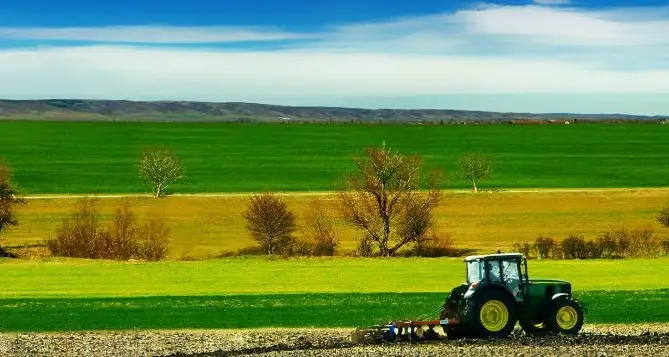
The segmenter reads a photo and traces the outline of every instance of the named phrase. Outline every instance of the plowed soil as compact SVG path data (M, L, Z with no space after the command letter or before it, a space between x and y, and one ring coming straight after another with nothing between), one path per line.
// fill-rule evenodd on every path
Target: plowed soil
M559 336L542 338L531 338L518 331L509 340L489 341L468 339L417 344L404 343L375 345L354 345L348 341L350 329L323 330L269 329L237 331L147 331L119 332L88 332L45 334L0 334L0 356L118 356L205 357L228 356L434 356L442 355L475 356L669 356L669 324L614 326L588 326L576 337Z

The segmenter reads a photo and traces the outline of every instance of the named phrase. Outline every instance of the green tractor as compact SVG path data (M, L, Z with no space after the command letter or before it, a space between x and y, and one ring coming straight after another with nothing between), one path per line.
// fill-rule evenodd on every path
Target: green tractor
M394 321L387 324L357 329L351 336L352 342L361 342L371 340L377 342L391 342L401 340L415 341L440 339L445 334L449 338L474 337L488 339L506 338L511 334L518 322L528 335L565 334L577 334L582 327L584 320L583 308L572 296L571 283L562 280L532 279L528 278L526 257L518 253L497 254L470 256L465 258L467 281L451 290L441 308L439 319L426 321ZM439 327L443 330L443 335L434 330Z
M482 338L504 338L510 335L518 321L525 333L532 335L559 334L578 334L583 324L583 308L572 297L571 283L559 280L533 279L528 278L527 259L522 254L514 253L473 256L465 258L467 277L467 282L454 288L447 297L440 315L441 320L453 319L459 322L444 329L449 335L458 336L470 335Z

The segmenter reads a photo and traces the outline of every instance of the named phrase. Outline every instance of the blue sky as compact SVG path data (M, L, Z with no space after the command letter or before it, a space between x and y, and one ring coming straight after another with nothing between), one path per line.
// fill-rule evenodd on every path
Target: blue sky
M0 2L0 98L19 99L64 98L167 100L242 101L292 105L329 105L377 108L431 108L539 112L621 113L669 115L669 5L656 0L634 1L594 1L544 0L480 2L459 1L400 1L362 0L280 1L258 0L232 1L133 1L29 0Z

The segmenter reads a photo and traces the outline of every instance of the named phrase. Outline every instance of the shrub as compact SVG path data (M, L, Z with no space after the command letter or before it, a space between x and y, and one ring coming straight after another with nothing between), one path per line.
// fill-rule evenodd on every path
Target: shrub
M107 232L108 236L104 246L105 251L102 252L102 258L124 260L129 260L137 250L136 238L137 232L137 223L136 218L130 207L128 201L124 201L121 207L117 208L113 219Z
M665 238L661 243L662 249L663 254L665 255L669 255L669 238Z
M96 199L81 199L76 205L74 210L67 216L63 218L54 238L47 239L47 246L53 255L77 258L127 260L133 258L154 261L163 259L167 253L169 231L163 221L158 219L151 220L145 226L139 226L136 217L127 201L117 209L107 229L102 224Z
M602 246L595 241L591 241L589 240L585 242L585 249L586 249L584 257L586 259L599 259L601 258L603 254L603 250Z
M531 253L532 247L531 243L527 241L523 242L517 242L513 243L512 248L515 252L517 252L521 253L527 257L529 258Z
M135 244L136 248L136 258L149 261L158 261L163 259L167 256L169 245L169 229L166 225L163 220L154 218L149 221L137 231L137 239Z
M664 227L669 227L669 204L663 208L660 212L657 218L657 221Z
M292 236L296 228L294 213L288 209L287 204L281 199L273 194L265 193L251 197L249 206L247 210L243 215L246 220L246 228L251 236L264 250L268 254L282 254L289 250L294 241Z
M595 242L599 251L599 256L602 258L610 259L615 257L619 255L622 256L619 251L618 245L618 241L614 232L605 232L601 237L596 238Z
M631 244L631 240L629 232L625 228L621 228L613 231L612 234L613 239L616 241L616 252L618 257L624 257L628 256Z
M356 249L356 255L362 257L369 257L373 256L374 252L374 244L372 239L369 235L364 235L360 240L359 238L358 243Z
M413 250L411 251L412 255L423 257L448 257L455 256L457 252L454 248L453 239L449 233L439 233L433 230L431 230L428 234L415 241Z
M100 221L100 215L96 200L92 199L83 199L78 201L73 212L61 220L61 225L57 230L55 238L47 240L47 246L53 255L77 258L88 258L93 259L102 258L104 249L103 241L108 238L107 234L102 227Z
M262 255L266 254L266 252L264 248L260 246L256 245L252 245L254 246L250 246L239 249L236 254L241 256L248 255Z
M320 256L334 256L338 246L338 242L337 233L334 227L332 217L326 213L319 201L313 201L309 214L307 218L307 236L309 240L307 243L311 246L306 254Z
M543 236L539 236L536 240L533 246L534 250L537 254L540 259L545 259L549 258L554 249L556 244L555 240L551 237Z
M630 232L630 255L634 257L653 257L658 255L661 248L659 238L655 234L653 228L638 228L640 229L635 229Z
M586 259L588 256L588 246L586 243L586 241L582 235L571 234L561 242L562 254L565 259Z

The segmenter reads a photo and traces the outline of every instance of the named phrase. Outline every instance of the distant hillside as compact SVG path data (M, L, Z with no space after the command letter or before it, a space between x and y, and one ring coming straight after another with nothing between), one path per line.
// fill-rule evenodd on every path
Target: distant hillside
M136 120L151 121L322 121L395 122L430 122L459 123L464 122L501 123L519 120L544 121L552 120L560 122L564 120L591 121L660 121L665 117L656 117L614 114L601 114L597 115L558 113L541 114L525 113L511 113L476 111L423 109L417 110L344 108L340 107L304 107L271 105L251 103L232 102L151 101L82 100L0 100L0 119L11 120L78 120L123 121Z

